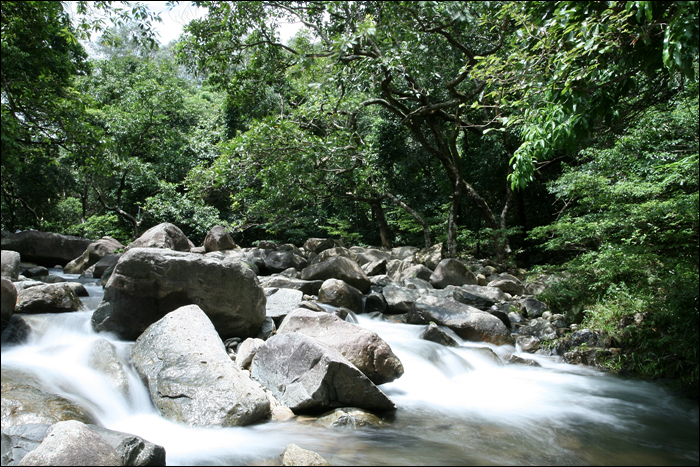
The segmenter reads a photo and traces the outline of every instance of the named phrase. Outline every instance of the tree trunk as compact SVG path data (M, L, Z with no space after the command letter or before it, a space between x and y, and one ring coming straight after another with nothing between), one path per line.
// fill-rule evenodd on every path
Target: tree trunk
M391 249L393 247L391 239L391 235L386 219L383 208L381 204L380 197L376 200L369 202L371 208L379 227L380 234L382 245L383 247Z
M461 194L457 189L450 198L452 198L448 222L447 254L451 258L457 257L457 218L461 201Z
M399 199L394 195L390 193L384 193L388 197L407 212L422 226L424 237L425 244L425 248L428 248L432 246L432 242L429 224L426 222L420 214L405 203Z

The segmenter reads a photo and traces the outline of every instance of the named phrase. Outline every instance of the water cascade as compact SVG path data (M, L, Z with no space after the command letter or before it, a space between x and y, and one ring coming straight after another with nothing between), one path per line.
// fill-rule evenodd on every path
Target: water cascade
M88 312L29 316L34 331L26 344L2 347L2 368L19 369L34 375L51 391L72 400L89 409L98 423L108 428L138 435L165 447L168 465L221 465L262 464L278 456L290 442L317 452L333 465L415 465L518 464L555 465L620 464L698 465L698 406L676 397L659 384L623 379L588 368L559 363L554 358L527 354L527 358L535 359L541 366L503 365L497 356L514 350L490 345L463 342L460 347L445 347L418 338L422 326L389 323L357 315L358 325L372 329L388 342L404 364L405 374L394 382L379 386L399 407L394 413L386 415L384 428L326 428L303 416L289 422L271 422L244 428L193 428L162 419L152 404L147 390L128 364L129 390L127 395L114 388L104 376L87 365L88 348L98 339L110 340L124 361L128 361L131 343L91 329L90 316L101 299L102 289L97 283L83 281L91 296L84 299Z

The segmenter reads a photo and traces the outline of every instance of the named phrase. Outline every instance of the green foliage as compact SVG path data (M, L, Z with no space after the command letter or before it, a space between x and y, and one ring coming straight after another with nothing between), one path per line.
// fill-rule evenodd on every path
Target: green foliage
M106 213L108 214L90 216L84 223L79 223L66 227L64 233L91 239L96 240L104 236L109 236L117 240L124 245L130 243L132 239L129 227L114 213Z

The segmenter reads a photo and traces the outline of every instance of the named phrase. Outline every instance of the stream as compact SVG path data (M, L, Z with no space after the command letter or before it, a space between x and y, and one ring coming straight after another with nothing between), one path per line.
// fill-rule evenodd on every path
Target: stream
M158 413L133 367L129 369L130 395L125 397L99 373L87 367L87 350L93 341L104 338L113 343L126 361L133 343L119 340L108 334L93 332L89 321L101 299L103 291L98 281L82 279L51 270L69 280L83 282L90 295L82 300L89 312L29 316L36 331L25 344L2 348L2 368L22 369L35 375L52 391L90 409L98 423L110 429L135 434L165 447L168 465L269 465L290 442L319 453L332 465L504 465L523 464L546 465L699 465L698 404L677 397L657 383L625 379L585 367L559 363L556 358L516 353L526 358L535 359L541 366L501 365L482 349L487 346L500 355L513 350L486 344L465 343L455 349L419 339L423 326L389 323L358 315L358 324L376 332L390 345L405 367L404 376L380 387L399 408L385 417L385 428L324 428L305 416L289 422L271 422L243 428L193 428L165 420Z

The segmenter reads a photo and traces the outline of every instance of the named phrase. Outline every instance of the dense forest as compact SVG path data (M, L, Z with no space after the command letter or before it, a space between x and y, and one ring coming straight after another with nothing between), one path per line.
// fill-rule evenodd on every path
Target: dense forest
M159 19L141 5L77 1L77 14L70 16L65 2L6 2L2 4L2 230L36 229L97 239L106 235L126 243L160 222L173 222L197 245L214 225L225 225L241 247L263 240L301 244L309 237L332 236L351 244L384 246L445 244L448 255L492 258L502 264L562 274L563 279L547 292L546 301L570 321L605 331L627 351L608 366L651 378L679 378L698 387L698 237L698 2L192 2L208 12L188 24L178 41L158 47L152 26ZM290 41L280 40L280 24L291 21L304 25Z

